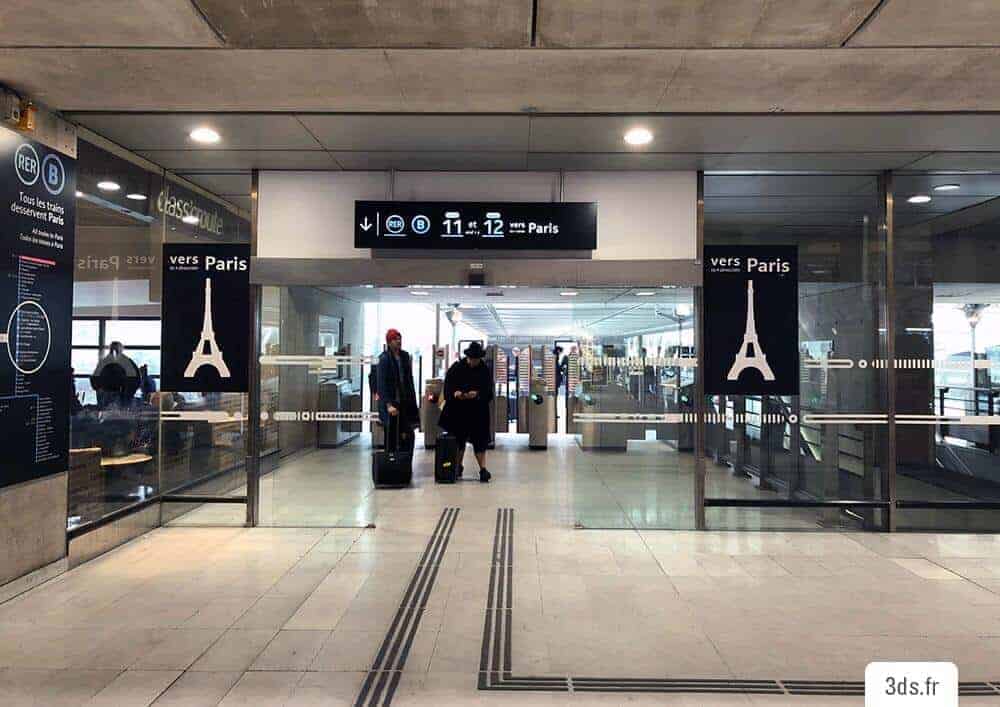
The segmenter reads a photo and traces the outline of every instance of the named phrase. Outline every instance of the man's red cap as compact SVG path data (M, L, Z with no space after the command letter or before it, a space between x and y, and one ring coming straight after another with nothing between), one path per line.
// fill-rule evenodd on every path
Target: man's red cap
M386 341L388 344L392 339L399 338L401 341L401 334L398 330L394 328L390 328L386 334Z

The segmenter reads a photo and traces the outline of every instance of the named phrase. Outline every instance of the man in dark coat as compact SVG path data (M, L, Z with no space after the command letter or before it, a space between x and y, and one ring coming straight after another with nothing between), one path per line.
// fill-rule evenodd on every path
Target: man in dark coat
M466 444L472 442L479 469L480 482L487 483L492 476L486 468L486 453L489 440L490 414L490 405L494 397L494 382L489 370L483 361L485 351L479 342L474 342L463 352L464 358L451 366L447 372L444 384L445 405L438 424L456 438L458 449L457 465L461 473Z
M380 420L385 429L386 450L412 450L413 440L413 429L418 425L419 415L417 408L412 369L412 360L408 352L401 349L401 333L395 329L389 329L386 335L387 348L379 357L376 372L376 389L378 401L378 412Z

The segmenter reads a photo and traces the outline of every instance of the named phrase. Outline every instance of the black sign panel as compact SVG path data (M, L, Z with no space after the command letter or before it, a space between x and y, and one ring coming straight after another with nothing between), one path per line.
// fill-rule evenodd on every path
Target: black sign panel
M178 392L246 392L248 388L248 342L251 323L249 313L249 278L250 246L245 244L163 244L161 385L163 390Z
M76 181L75 160L6 129L0 128L0 431L4 440L4 450L0 457L0 487L66 471L68 467L70 396L74 394L70 365Z
M704 246L704 274L705 392L709 394L764 395L799 395L797 247L793 246Z
M510 203L355 201L355 246L359 248L539 250L594 250L597 246L597 203L514 202Z

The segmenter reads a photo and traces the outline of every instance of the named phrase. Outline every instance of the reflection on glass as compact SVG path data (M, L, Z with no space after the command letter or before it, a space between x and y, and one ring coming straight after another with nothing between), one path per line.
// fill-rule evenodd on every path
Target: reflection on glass
M99 334L100 326L98 320L86 319L73 319L72 324L72 346L99 346Z
M937 182L941 176L907 172L894 178L896 234L897 357L907 362L897 373L897 401L899 413L910 416L912 423L898 426L897 495L908 506L899 512L898 527L935 530L996 531L1000 526L1000 511L988 509L966 510L961 504L1000 502L1000 427L990 418L1000 412L1000 274L995 266L997 259L996 231L1000 223L1000 184L996 174L966 174L949 176L959 189L933 193L933 199L920 205L907 202L906 196ZM934 504L939 507L915 508L922 504Z
M160 346L160 319L143 320L109 320L106 324L105 342L117 341L125 342L130 346Z
M885 370L868 364L884 356L885 343L879 332L885 328L884 247L877 225L881 220L878 180L874 175L705 175L705 243L713 245L796 245L799 253L799 318L800 396L708 396L705 409L715 416L706 424L707 499L803 502L882 500L887 438L886 427L817 419L816 415L860 415L885 412ZM873 529L881 526L881 513L869 509L741 507L734 505L708 508L705 517L709 528ZM823 367L830 358L864 361L866 365L840 369Z

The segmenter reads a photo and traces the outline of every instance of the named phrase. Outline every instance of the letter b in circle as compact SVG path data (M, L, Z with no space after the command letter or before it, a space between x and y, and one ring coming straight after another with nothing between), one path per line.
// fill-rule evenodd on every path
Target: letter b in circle
M42 166L43 182L46 189L52 195L58 195L63 191L65 184L65 169L59 157L54 154L49 154L43 159Z

